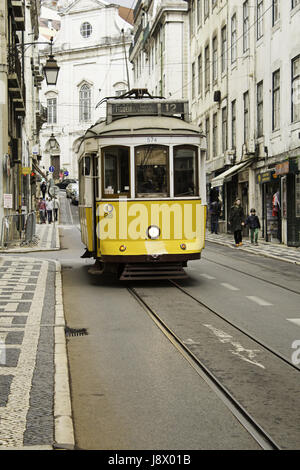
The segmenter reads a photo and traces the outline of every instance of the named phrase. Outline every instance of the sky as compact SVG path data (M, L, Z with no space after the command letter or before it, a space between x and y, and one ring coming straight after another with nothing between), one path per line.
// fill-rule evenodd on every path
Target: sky
M133 9L135 5L137 0L116 0L111 3L114 3L121 5L119 6L124 6L130 8L132 8Z

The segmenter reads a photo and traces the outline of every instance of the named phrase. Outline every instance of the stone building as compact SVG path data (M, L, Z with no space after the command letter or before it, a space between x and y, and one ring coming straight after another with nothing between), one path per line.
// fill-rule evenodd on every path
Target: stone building
M131 40L131 32L132 10L102 1L96 0L76 0L57 2L57 11L60 22L60 28L55 37L53 50L60 68L57 85L52 87L43 87L43 104L47 107L48 119L41 132L41 148L42 156L41 167L48 171L50 166L54 167L54 180L58 179L62 173L67 173L72 177L77 177L77 149L80 139L86 130L98 119L105 116L105 102L101 103L103 98L120 94L128 90L131 71L126 61ZM45 25L45 19L42 12L40 24ZM41 50L41 54L47 56L48 48ZM54 145L51 136L55 138Z

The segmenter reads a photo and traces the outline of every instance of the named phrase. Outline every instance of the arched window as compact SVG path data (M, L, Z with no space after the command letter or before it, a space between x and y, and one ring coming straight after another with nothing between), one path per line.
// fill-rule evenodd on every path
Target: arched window
M87 121L91 120L91 87L86 84L85 84L81 86L79 93L79 120L82 121Z

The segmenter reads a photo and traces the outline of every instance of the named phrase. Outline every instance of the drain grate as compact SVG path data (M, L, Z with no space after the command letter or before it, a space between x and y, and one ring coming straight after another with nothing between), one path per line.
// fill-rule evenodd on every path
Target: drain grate
M65 334L67 337L80 336L88 335L87 329L85 328L81 328L79 329L75 328L65 327Z

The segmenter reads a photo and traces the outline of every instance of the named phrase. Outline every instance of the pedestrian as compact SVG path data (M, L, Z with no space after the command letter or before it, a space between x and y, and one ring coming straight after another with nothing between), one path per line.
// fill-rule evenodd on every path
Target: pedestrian
M40 198L38 205L39 214L40 218L40 222L41 224L46 223L46 204L44 199L42 198Z
M60 203L57 197L55 196L54 196L53 200L53 204L54 220L57 221L58 219L58 211L60 207Z
M250 209L250 214L247 218L244 225L248 225L250 229L250 233L251 243L255 243L256 246L258 246L258 238L259 230L261 227L259 219L254 208Z
M52 223L52 218L53 204L52 200L49 198L47 198L46 201L46 206L48 221L49 224Z
M43 199L45 199L46 189L47 191L47 186L44 180L43 180L40 187L42 194Z
M211 231L212 235L213 233L218 234L218 230L219 218L221 214L221 203L219 199L218 197L218 199L212 202L210 206L211 222Z
M244 225L244 212L239 198L237 198L234 204L231 208L230 212L229 221L230 227L234 234L234 238L236 247L241 246L242 246L242 228Z

